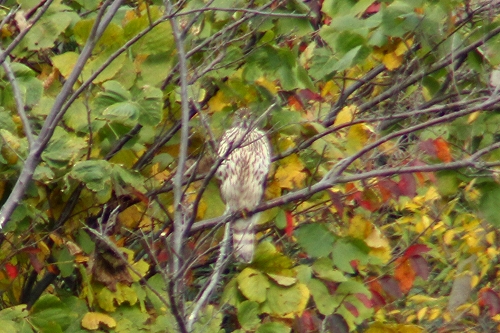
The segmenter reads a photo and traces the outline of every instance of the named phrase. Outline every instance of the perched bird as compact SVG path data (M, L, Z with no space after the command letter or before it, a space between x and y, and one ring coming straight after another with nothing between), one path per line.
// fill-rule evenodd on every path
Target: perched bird
M225 132L221 138L218 150L218 156L224 158L216 173L221 182L221 195L226 204L226 213L232 213L240 211L246 212L258 206L263 196L265 184L271 161L270 144L264 132L256 128L256 124L252 120L250 110L245 108L237 111L232 127ZM260 214L253 215L236 220L232 225L234 255L238 261L248 263L253 260L254 250L255 226Z

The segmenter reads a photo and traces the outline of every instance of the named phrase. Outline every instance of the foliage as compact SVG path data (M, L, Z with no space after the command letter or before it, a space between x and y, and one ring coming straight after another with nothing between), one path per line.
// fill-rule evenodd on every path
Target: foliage
M494 279L498 276L498 237L500 189L497 174L499 163L499 127L500 4L488 1L427 0L263 1L187 1L7 0L0 7L1 28L0 73L0 289L1 293L0 330L11 332L415 332L496 331L500 317L500 295ZM216 158L217 139L230 125L234 110L249 106L261 120L273 147L273 167L268 178L265 199L256 210L226 216L214 174L221 161ZM257 238L259 242L254 261L249 265L236 264L231 256L225 257L226 242L220 225L262 211Z

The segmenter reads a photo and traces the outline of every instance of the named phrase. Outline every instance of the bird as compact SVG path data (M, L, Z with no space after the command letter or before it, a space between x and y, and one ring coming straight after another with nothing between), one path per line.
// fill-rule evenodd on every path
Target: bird
M249 108L242 108L236 112L232 127L225 131L220 140L217 155L222 160L216 172L216 176L220 181L220 188L221 196L226 205L225 214L231 214L239 211L243 213L243 217L233 222L231 226L233 249L236 260L243 263L251 263L254 255L255 241L255 226L259 218L259 213L247 217L247 212L257 207L262 200L271 162L271 150L270 143L264 131L258 129Z

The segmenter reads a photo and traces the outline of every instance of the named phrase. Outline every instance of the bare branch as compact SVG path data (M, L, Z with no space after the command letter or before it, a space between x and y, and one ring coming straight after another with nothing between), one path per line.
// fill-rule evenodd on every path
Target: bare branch
M211 11L218 11L235 13L238 12L245 13L249 13L255 15L271 17L286 18L302 18L306 19L309 18L309 13L307 14L282 13L265 11L261 10L257 10L245 8L233 8L211 7L207 6L207 7L177 13L172 15L172 17L177 16L182 16L189 15L195 13Z
M194 307L191 313L188 318L188 322L187 327L188 331L191 331L200 311L207 301L208 299L215 289L220 279L223 270L225 266L228 262L228 254L230 246L230 237L231 233L230 224L228 223L225 227L223 239L220 246L220 251L211 276L209 280L208 284L201 289L201 293L196 298Z

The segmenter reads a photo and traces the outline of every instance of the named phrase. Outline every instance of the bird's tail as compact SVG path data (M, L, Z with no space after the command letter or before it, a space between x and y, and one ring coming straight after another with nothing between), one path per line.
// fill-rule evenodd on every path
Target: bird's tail
M252 262L254 254L255 242L255 232L254 230L260 214L255 214L249 218L245 219L239 219L234 222L232 227L233 239L233 243L234 255L237 260L241 262L248 263Z

